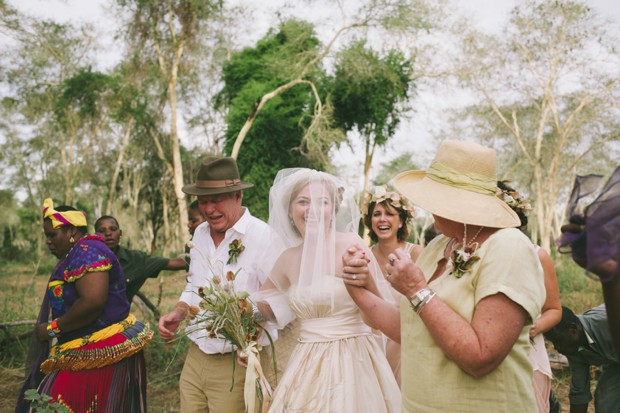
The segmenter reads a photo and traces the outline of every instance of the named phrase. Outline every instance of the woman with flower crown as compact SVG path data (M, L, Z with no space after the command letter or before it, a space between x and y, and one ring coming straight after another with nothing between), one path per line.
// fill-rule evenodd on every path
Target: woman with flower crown
M408 203L398 192L390 191L384 186L377 186L371 191L365 193L365 213L363 219L365 225L368 229L370 240L375 243L371 248L374 257L380 268L384 269L388 261L388 255L399 248L403 249L411 258L415 262L422 250L421 246L407 241L410 233L409 225L413 215L413 209ZM386 342L386 355L397 381L400 386L400 344L388 338ZM400 293L394 289L391 289L397 305L400 301ZM387 276L384 270L383 275Z
M530 327L540 311L545 298L542 272L533 244L519 229L520 220L507 204L497 197L495 154L493 150L471 142L446 140L440 146L428 170L403 172L394 179L394 186L416 205L434 214L436 228L443 233L425 247L416 263L400 249L390 254L385 268L389 283L403 295L399 311L379 298L367 287L348 289L358 304L384 333L402 344L402 409L407 412L536 412L532 380L532 368L528 360ZM343 278L349 286L373 285L367 282L368 264L358 246L351 246L343 258Z
M269 320L277 320L292 309L299 321L299 340L290 357L287 368L276 387L270 412L400 412L400 392L384 353L376 341L370 326L365 323L367 319L350 296L342 279L342 255L352 243L364 243L357 233L359 222L359 212L350 192L331 175L310 169L298 168L279 171L270 192L270 210L269 225L278 235L279 241L270 243L274 256L279 256L268 280L259 293L252 296L261 312ZM389 287L376 265L371 265L370 275L375 279L373 293L391 300ZM275 297L287 297L279 306ZM363 254L370 256L370 251L365 247Z

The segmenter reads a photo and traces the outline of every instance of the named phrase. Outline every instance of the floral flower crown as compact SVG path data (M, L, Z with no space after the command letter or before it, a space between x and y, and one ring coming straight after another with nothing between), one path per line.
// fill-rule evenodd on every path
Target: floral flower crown
M409 205L408 201L397 192L392 191L388 191L385 185L380 186L376 186L373 190L365 192L364 199L365 210L368 211L368 206L372 203L378 204L387 201L388 204L397 209L405 210L408 218L413 218L413 207Z
M509 181L501 181L505 189L498 187L498 191L497 196L501 199L516 212L526 215L532 210L530 200L524 197L518 192L509 187L508 184Z

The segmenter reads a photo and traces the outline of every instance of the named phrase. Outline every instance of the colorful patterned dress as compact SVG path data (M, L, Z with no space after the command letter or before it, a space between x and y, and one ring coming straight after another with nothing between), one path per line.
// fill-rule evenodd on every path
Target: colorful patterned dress
M113 253L98 236L85 236L76 242L72 250L58 262L47 285L53 320L67 313L79 297L75 282L90 273L107 272L109 277L107 304L99 317L92 323L79 329L61 334L56 344L52 347L49 358L41 364L41 369L46 375L39 387L39 393L49 395L74 412L146 412L146 372L142 349L151 339L153 334L150 328L129 314L130 305L125 294L125 283L121 266Z

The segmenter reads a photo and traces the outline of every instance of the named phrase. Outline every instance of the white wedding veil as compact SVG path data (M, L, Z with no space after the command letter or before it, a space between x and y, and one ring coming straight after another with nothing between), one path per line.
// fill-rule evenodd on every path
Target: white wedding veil
M333 308L334 302L333 290L325 286L334 284L334 278L342 275L342 256L348 247L355 245L366 249L368 256L372 255L359 236L360 214L352 190L335 177L327 173L304 168L292 168L279 171L270 192L270 213L268 222L277 238L269 243L269 253L276 261L270 277L276 288L281 292L311 301L315 306L322 305ZM371 269L384 299L393 302L388 283L384 279L380 270L371 260Z

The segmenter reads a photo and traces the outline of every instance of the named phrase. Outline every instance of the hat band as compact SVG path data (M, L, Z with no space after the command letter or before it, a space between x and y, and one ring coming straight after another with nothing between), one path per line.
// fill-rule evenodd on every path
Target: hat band
M195 182L195 186L201 188L219 188L230 187L238 185L241 183L240 179L228 179L224 180L198 180Z
M426 173L427 177L439 183L450 186L463 189L474 192L484 194L495 196L497 184L496 180L485 176L473 173L464 174L455 170L444 164L437 162L433 162Z

